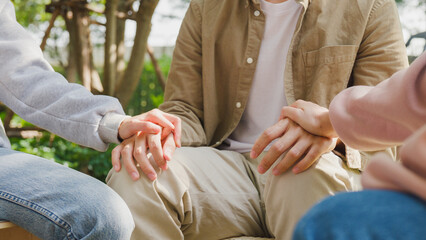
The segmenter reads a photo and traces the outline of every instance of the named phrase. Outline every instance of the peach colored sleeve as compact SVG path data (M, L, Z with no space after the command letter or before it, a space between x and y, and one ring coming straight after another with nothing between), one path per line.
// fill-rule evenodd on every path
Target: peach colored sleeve
M330 117L332 124L342 141L349 146L357 149L369 151L382 149L390 146L399 145L409 136L415 131L426 123L426 51L420 56L407 69L397 72L393 76L374 87L364 86L357 86L346 89L336 96L330 105Z

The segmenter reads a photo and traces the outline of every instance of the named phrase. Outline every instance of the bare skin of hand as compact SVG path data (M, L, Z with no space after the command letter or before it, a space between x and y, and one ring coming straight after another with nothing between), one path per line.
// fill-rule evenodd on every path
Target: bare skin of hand
M295 122L307 131L315 135L331 138L337 137L337 134L334 129L332 125L329 117L329 113L328 109L320 106L314 103L302 100L298 100L290 105L282 108L280 119L289 118Z
M152 181L156 180L157 175L154 167L149 160L148 153L151 154L157 166L164 170L167 170L167 161L170 161L176 147L175 139L172 132L163 138L161 133L153 134L139 132L132 137L125 140L112 151L112 160L115 171L121 171L114 166L120 166L120 155L121 157L121 161L126 170L134 181L138 180L140 177L136 167L140 167L143 173Z
M280 162L276 165L272 171L273 175L279 175L286 171L295 164L292 170L296 174L307 170L311 165L317 161L322 154L330 151L335 147L335 143L332 139L314 135L306 131L292 120L286 118L279 121L274 125L264 131L256 141L252 149L250 156L254 158L258 157L271 142L276 140L260 162L258 169L259 173L263 174L278 160L281 155L285 153L285 155Z
M181 122L180 118L171 114L165 113L158 109L154 109L146 113L124 119L120 126L118 131L119 137L124 140L128 138L141 131L145 133L150 133L155 134L163 131L163 137L168 135L171 132L173 132L177 148L181 146L180 138L181 136Z
M426 125L418 130L407 139L404 144L401 148L401 161L403 165L420 176L426 179L426 165L420 163L426 161Z
M134 181L140 178L139 174L136 168L135 161L139 165L144 173L152 180L156 180L156 173L147 159L148 149L157 165L163 169L167 168L166 160L170 160L176 147L181 147L181 121L179 117L155 109L146 113L123 120L119 128L119 135L124 141L112 151L112 161L113 167L117 172L121 170L120 156L127 171ZM170 146L172 142L174 145Z

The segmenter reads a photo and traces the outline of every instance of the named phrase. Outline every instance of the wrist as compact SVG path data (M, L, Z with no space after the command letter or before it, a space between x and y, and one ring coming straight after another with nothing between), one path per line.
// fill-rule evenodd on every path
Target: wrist
M329 112L328 110L326 111L325 111L320 115L321 123L322 121L323 131L325 136L330 138L334 138L338 137L338 136L331 123Z

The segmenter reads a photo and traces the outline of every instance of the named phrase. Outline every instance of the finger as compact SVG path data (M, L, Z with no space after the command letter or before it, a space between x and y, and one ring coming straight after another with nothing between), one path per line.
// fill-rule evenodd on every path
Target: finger
M276 176L281 174L286 171L305 154L311 145L312 144L312 140L308 137L303 137L298 139L294 146L290 148L290 149L285 155L281 161L275 166L272 172Z
M130 118L123 121L119 128L119 134L121 138L126 139L130 137L140 131L150 134L156 134L160 132L161 131L161 127L151 122L145 121L143 121L139 119Z
M168 128L164 128L161 133L161 139L162 141L166 139L172 132L172 129Z
M302 109L305 104L308 102L301 99L299 99L297 100L290 105L292 107L296 108L300 108Z
M126 141L122 143L123 147L121 150L121 156L122 162L126 170L129 174L131 177L133 181L135 181L139 179L139 174L135 165L133 158L134 138L132 138L128 140L130 141Z
M283 107L281 111L280 119L289 118L294 121L298 123L302 120L303 110L298 108L292 107Z
M163 150L164 158L166 161L170 161L174 152L176 148L176 144L175 143L173 134L170 134L165 140L163 144Z
M286 152L289 148L295 144L299 136L298 134L293 134L293 131L287 133L274 143L262 159L258 167L258 172L262 174L266 172L275 162L282 154Z
M112 150L111 155L111 160L113 167L116 172L119 172L121 168L120 155L120 154L122 147L123 146L119 145Z
M147 113L146 118L146 120L153 122L159 125L164 128L176 129L175 128L175 127L171 121L166 118L166 114L168 114L156 109L153 110Z
M181 130L182 132L181 123L181 119L178 117L171 114L167 114L166 112L165 117L168 119L172 122L175 127L173 131L174 139L176 146L177 147L181 147Z
M288 119L284 119L277 122L276 124L269 128L264 131L261 135L256 141L253 146L250 155L251 158L255 158L259 156L259 155L264 149L267 146L274 140L277 138L281 137L287 129L289 123Z
M293 173L297 174L307 170L310 167L321 157L322 153L317 145L312 145L308 152L303 159L296 164L292 169Z
M163 168L161 169L165 170L167 169L167 165L165 160L164 159L162 147L161 142L161 135L159 134L155 134L157 135L150 134L147 139L148 142L148 146L154 160L157 163L158 167Z
M134 156L139 165L139 166L144 174L152 181L154 181L157 177L156 171L154 169L149 161L147 157L147 152L146 135L142 135L138 136L135 142Z

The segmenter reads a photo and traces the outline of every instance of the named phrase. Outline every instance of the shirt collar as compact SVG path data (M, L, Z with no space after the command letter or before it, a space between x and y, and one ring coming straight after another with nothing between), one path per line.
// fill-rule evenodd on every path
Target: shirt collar
M298 3L299 3L303 5L305 9L307 8L309 4L312 0L294 0ZM259 0L246 0L246 7L248 7L251 1L255 6L260 6Z

